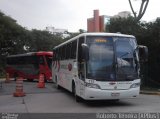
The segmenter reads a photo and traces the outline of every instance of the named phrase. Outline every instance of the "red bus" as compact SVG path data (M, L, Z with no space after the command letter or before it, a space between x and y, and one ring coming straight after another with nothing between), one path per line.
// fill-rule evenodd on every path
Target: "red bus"
M6 69L6 73L9 73L10 78L14 78L16 80L17 77L20 76L27 80L32 81L35 79L38 79L39 75L40 74L44 74L45 80L46 81L51 81L52 79L51 68L52 62L53 52L47 52L44 51L40 52L32 52L23 54L11 55L7 57Z

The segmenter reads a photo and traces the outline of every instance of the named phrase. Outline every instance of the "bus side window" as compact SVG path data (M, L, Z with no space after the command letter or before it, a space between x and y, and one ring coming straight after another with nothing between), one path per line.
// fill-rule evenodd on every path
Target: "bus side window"
M79 39L78 46L78 74L80 79L83 80L85 79L85 73L84 66L85 66L84 62L82 58L82 45L84 42L84 37L80 37Z
M77 47L77 40L76 40L72 42L72 46L71 50L72 48L71 53L71 59L76 59L76 55Z
M23 65L24 63L24 56L20 57L18 57L18 64Z
M65 48L66 46L65 45L61 47L62 49L61 53L61 57L62 59L60 60L65 60L66 56L65 52L66 54L65 50L67 49Z
M61 57L62 55L59 48L58 50L57 48L56 53L56 61L61 60Z
M79 39L78 46L78 61L81 62L82 62L83 58L82 60L82 45L84 42L84 37L80 37Z
M66 45L66 59L70 59L70 53L71 49L70 51L71 47L70 43Z
M12 58L8 57L7 58L7 65L12 65L13 63L13 58L11 57Z
M39 64L44 65L44 61L43 56L40 56L39 59Z
M56 59L56 52L54 50L52 60L53 61L57 60Z
M58 54L57 49L54 49L53 52L53 56L52 60L53 62L53 66L54 66L57 59L57 52Z
M61 56L60 51L60 49L56 49L56 61L60 60Z

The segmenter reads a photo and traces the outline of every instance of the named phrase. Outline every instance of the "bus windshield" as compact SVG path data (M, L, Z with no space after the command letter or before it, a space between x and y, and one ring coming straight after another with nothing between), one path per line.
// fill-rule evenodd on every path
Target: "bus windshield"
M118 37L120 38L115 38L116 55L117 59L118 70L117 71L117 79L120 80L124 80L124 79L128 80L132 80L136 78L138 78L138 72L139 66L138 61L139 63L138 55L137 46L136 42L134 38L130 38Z
M137 46L136 42L134 38L119 37L93 36L90 36L86 37L86 42L89 48L89 60L86 64L86 78L93 79L100 81L109 81L120 80L118 81L124 80L128 81L129 80L133 80L136 78L138 78L138 67L139 69L138 60L138 51L136 50Z
M86 39L86 42L89 48L89 62L88 60L86 67L87 65L87 70L86 74L87 78L89 78L99 80L111 80L115 78L115 72L113 68L114 56L113 38L111 37L92 36L88 36Z

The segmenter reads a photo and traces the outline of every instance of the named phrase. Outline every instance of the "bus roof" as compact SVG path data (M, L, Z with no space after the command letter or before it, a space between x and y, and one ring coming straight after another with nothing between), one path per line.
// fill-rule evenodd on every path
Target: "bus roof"
M53 56L53 52L49 52L41 51L40 52L36 52L37 55L49 55Z
M92 33L84 33L80 34L77 36L76 36L65 42L60 44L60 45L54 47L54 49L59 48L57 47L63 46L63 45L75 40L76 39L83 36L107 36L120 37L126 37L135 38L135 36L131 35L124 34L118 33L106 33L100 32L102 33L96 32Z
M16 57L29 56L38 55L36 56L44 55L53 56L53 52L40 51L38 52L32 52L21 54L11 55L6 57Z

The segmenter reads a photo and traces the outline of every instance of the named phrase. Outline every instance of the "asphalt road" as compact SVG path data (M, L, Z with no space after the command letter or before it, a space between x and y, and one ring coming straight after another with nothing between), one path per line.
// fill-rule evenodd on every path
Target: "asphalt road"
M24 82L24 91L27 95L24 97L13 97L13 93L15 92L15 87L16 85L14 81L10 82L12 83L4 83L2 88L0 88L0 112L3 113L7 113L5 112L12 113L79 113L120 113L118 112L124 113L122 112L129 113L145 113L156 112L160 112L160 96L152 95L140 95L136 98L124 99L117 102L107 101L96 101L86 102L77 103L74 98L74 96L70 93L63 89L57 90L54 85L53 83L46 83L46 88L41 89L37 87L37 82Z

